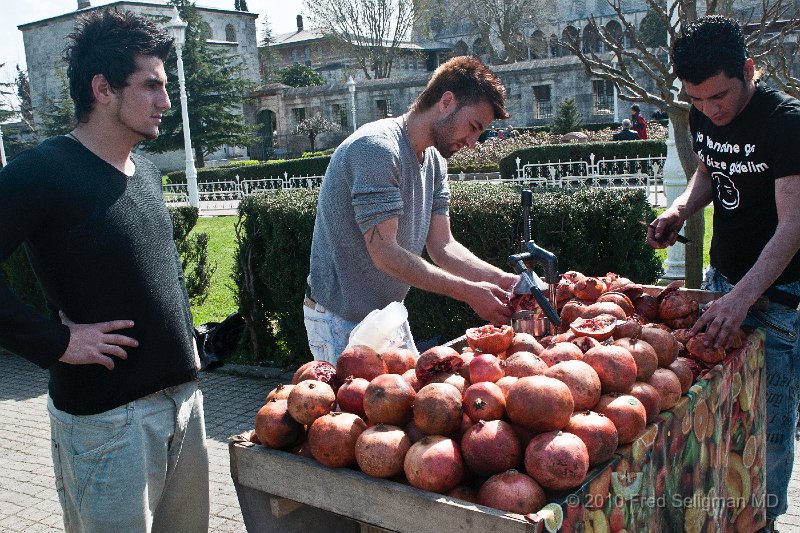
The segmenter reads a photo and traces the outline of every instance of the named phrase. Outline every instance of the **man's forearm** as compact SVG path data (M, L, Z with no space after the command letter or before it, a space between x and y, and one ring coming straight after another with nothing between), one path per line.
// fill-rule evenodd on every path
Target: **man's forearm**
M448 272L471 281L488 281L502 286L506 278L513 275L482 260L476 256L467 248L457 241L453 240L444 247L439 253L432 257L436 265Z

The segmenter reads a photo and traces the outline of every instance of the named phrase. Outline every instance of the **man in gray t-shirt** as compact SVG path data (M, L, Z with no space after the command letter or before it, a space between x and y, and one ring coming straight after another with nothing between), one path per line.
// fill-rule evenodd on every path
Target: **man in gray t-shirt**
M507 306L508 291L519 277L483 262L452 237L448 213L449 199L446 158L464 146L472 146L492 120L510 118L504 107L505 89L495 74L474 57L457 57L441 65L405 115L365 124L344 141L334 153L321 188L316 217L304 311L310 347L315 359L334 362L347 344L350 331L371 311L404 299L411 286L452 297L470 305L482 319L497 324L508 323L511 312ZM420 258L425 247L434 264ZM414 349L407 331L408 347Z

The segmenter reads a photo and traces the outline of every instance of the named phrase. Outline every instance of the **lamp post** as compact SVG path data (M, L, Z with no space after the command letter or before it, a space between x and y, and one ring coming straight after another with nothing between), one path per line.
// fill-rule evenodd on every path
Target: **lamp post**
M355 96L356 84L352 76L349 77L346 83L350 94L350 102L351 112L353 127L353 131L357 130L356 129L356 117Z
M185 42L185 35L187 23L180 18L177 7L173 7L173 15L171 20L167 23L166 28L175 42L181 106L185 156L185 169L189 202L191 206L199 208L199 198L197 184L197 174L194 162L190 134L187 99L185 87L184 67L182 56L182 49Z

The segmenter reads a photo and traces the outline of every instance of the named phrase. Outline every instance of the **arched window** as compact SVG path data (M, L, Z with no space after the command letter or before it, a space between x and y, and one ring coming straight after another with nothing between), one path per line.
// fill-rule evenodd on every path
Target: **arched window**
M613 43L618 45L624 48L623 32L621 24L615 20L611 20L606 24L604 29L606 38Z
M537 30L530 36L529 45L532 59L537 59L546 58L548 54L548 45L545 36L541 30Z
M560 48L558 39L555 34L551 34L548 44L549 46L549 53L551 57L560 57Z
M473 43L472 48L472 52L474 56L482 57L488 53L488 47L480 37L477 37Z
M601 50L601 40L596 28L590 24L583 29L582 50L585 53L599 53Z
M225 27L225 36L226 41L231 42L235 42L237 41L236 36L236 32L233 25L228 23Z
M454 57L468 55L468 46L463 40L459 40L455 45L452 50L452 54Z
M575 27L570 25L565 28L562 32L561 38L563 42L566 42L576 46L580 43L580 38L579 31ZM563 56L567 54L568 50L564 47L560 47L561 50L559 55Z

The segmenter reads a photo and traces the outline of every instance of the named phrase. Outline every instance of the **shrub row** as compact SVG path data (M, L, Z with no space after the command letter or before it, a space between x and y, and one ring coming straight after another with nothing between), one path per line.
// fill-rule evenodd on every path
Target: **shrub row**
M645 140L640 141L585 143L553 144L534 146L517 150L502 158L499 164L499 170L503 178L515 178L517 169L516 158L521 158L522 164L529 163L542 163L562 161L590 161L592 153L595 157L595 161L605 158L614 158L660 156L666 156L666 143L662 140Z
M331 157L327 156L308 157L288 160L275 160L258 164L236 165L197 169L197 175L198 182L226 181L235 180L236 176L243 179L283 178L286 172L290 177L297 176L305 176L324 175ZM168 172L167 176L169 184L182 184L186 183L185 171Z
M258 358L280 366L296 365L310 359L301 305L309 267L310 250L318 190L284 190L277 193L252 195L240 203L241 226L235 272L240 309L247 323L252 347ZM587 188L534 193L532 211L533 240L557 255L561 272L573 269L595 274L614 271L644 283L654 282L661 275L661 264L652 248L646 244L644 228L637 221L651 219L654 215L644 193L638 190ZM512 185L493 185L482 183L452 183L451 219L454 236L480 257L508 271L507 257L518 251L521 232L520 188ZM439 335L444 339L456 338L481 321L466 304L434 294L412 289L406 300L411 326L417 342Z

